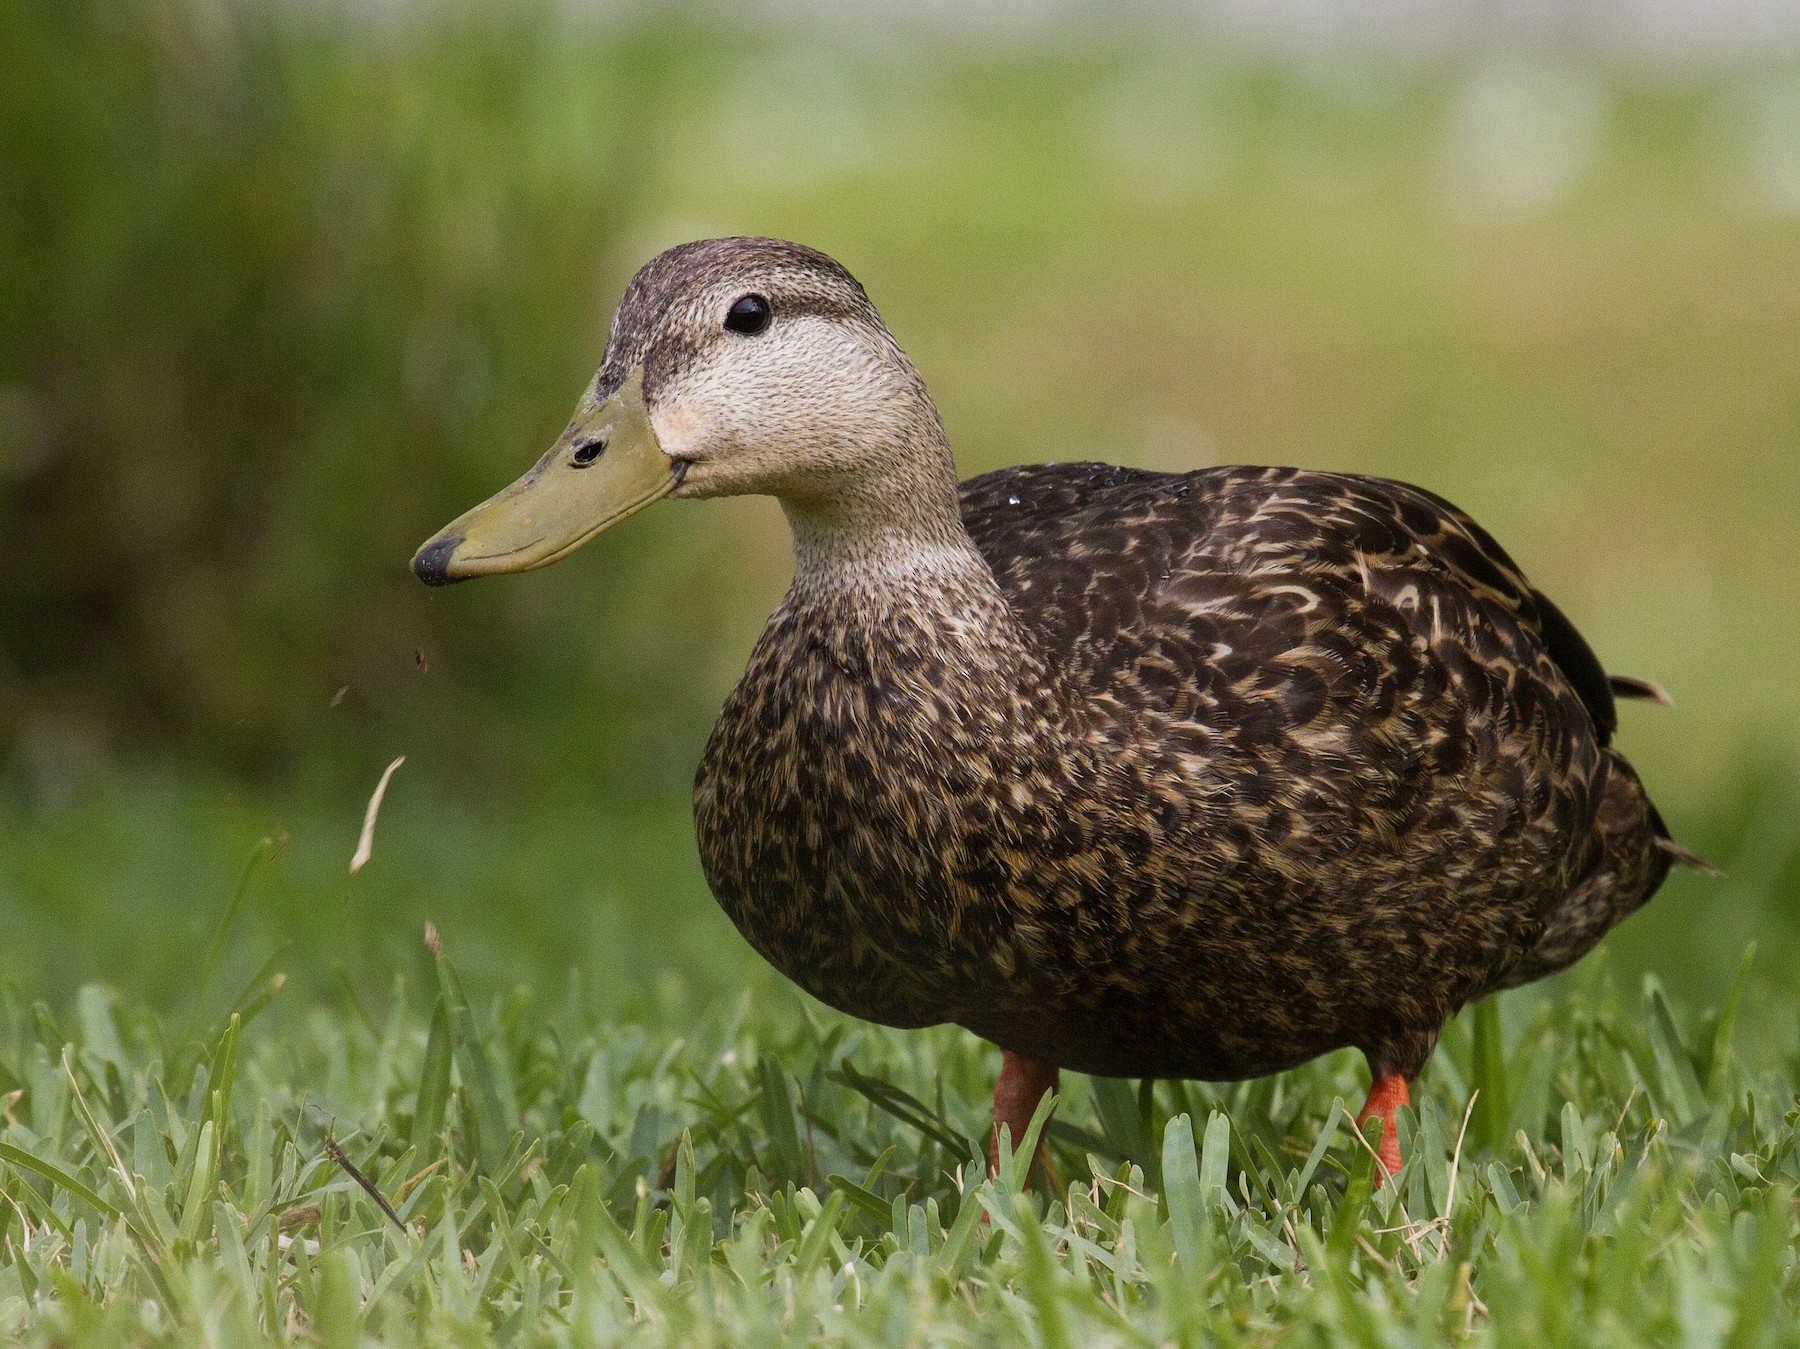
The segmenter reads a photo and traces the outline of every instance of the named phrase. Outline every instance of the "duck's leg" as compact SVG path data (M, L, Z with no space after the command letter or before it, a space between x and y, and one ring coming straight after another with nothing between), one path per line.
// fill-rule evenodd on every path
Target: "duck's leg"
M1022 1144L1027 1129L1043 1097L1058 1089L1059 1071L1055 1064L1003 1050L1003 1063L994 1098L995 1121L990 1147L990 1164L993 1172L998 1174L1000 1159L1000 1129L1003 1124L1009 1128L1012 1145L1016 1148ZM1051 1174L1049 1158L1041 1137L1033 1161L1034 1165L1043 1165L1047 1174Z
M1378 1149L1381 1171L1376 1177L1376 1187L1380 1188L1387 1176L1398 1175L1402 1162L1397 1133L1397 1109L1410 1104L1407 1078L1399 1073L1375 1074L1366 1102L1357 1117L1358 1129L1372 1116L1383 1120L1383 1133Z

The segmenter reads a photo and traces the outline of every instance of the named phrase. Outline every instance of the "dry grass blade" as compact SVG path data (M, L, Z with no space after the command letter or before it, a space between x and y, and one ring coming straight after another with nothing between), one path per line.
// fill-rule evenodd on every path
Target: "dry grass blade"
M315 1203L301 1205L282 1211L278 1218L278 1230L283 1233L289 1233L310 1226L316 1226L322 1221L322 1205Z
M100 1142L129 1200L135 1205L140 1198L130 1170L126 1166L110 1134L100 1123L88 1104L76 1076L69 1048L65 1047L62 1056L62 1066L77 1106L90 1131Z
M392 776L405 761L406 756L402 755L393 760L384 771L369 800L358 844L348 869L353 874L359 871L369 860L372 850L373 835L380 808Z
M1478 1094L1478 1090L1471 1094L1465 1106L1456 1141L1449 1164L1447 1178L1444 1222L1448 1225L1449 1212L1454 1208L1458 1173L1463 1154L1468 1129Z
M398 1229L405 1233L408 1229L395 1210L371 1179L364 1174L345 1154L333 1136L328 1134L324 1141L325 1148L332 1161L350 1176L371 1198Z
M445 1166L446 1159L440 1158L417 1172L402 1183L396 1194L396 1200L403 1203L406 1198L417 1185L421 1183L434 1172Z

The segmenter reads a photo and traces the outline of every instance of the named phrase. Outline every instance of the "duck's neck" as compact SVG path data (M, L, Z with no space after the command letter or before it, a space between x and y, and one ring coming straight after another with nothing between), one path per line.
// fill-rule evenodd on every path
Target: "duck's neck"
M1005 605L991 571L969 536L961 518L954 462L940 432L873 458L875 465L817 495L785 494L780 500L791 526L795 550L794 599L804 602L881 606L884 596L914 600L921 588L958 590L973 599Z
M868 481L853 500L841 494L828 502L782 498L796 544L795 582L771 627L778 651L792 651L796 627L805 633L806 649L852 677L872 678L886 686L879 699L822 699L814 711L825 717L845 715L899 724L907 743L939 743L957 752L982 753L1026 743L1063 769L1091 758L1085 696L1046 655L1037 635L1013 607L963 522L954 464L945 450L940 471L890 483Z

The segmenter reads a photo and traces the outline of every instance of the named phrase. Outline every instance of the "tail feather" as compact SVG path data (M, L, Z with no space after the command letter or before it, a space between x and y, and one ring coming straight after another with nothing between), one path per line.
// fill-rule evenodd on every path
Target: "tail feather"
M1724 875L1721 870L1702 856L1674 841L1662 816L1653 804L1646 799L1647 817L1651 835L1650 840L1652 846L1676 863L1698 870L1707 876L1716 878Z
M1654 846L1672 858L1678 863L1698 870L1709 877L1718 878L1724 874L1722 870L1700 855L1668 838L1660 835L1653 840Z
M1619 698L1649 701L1665 707L1673 707L1674 703L1668 692L1655 682L1622 675L1608 675L1608 683L1614 696Z

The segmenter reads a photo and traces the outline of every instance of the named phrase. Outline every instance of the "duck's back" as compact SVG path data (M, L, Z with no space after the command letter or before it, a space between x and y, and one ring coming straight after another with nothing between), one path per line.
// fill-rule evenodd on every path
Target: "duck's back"
M1164 706L1182 691L1156 677L1166 660L1203 695L1230 701L1233 689L1254 690L1272 662L1303 683L1309 668L1351 700L1379 704L1381 686L1422 658L1461 671L1472 661L1532 676L1543 694L1573 698L1587 714L1564 717L1568 732L1604 747L1617 721L1606 673L1585 640L1479 524L1445 500L1408 484L1372 477L1283 468L1225 467L1174 475L1084 463L1017 467L982 475L961 486L964 521L1011 601L1047 645L1086 677L1115 680L1122 698L1136 681L1146 704ZM1314 643L1321 659L1295 659ZM1296 687L1296 707L1312 704Z

